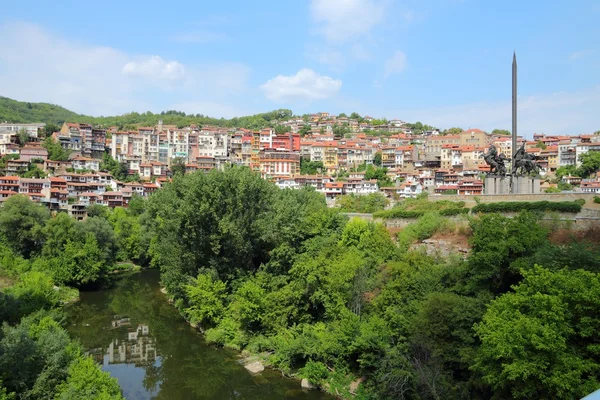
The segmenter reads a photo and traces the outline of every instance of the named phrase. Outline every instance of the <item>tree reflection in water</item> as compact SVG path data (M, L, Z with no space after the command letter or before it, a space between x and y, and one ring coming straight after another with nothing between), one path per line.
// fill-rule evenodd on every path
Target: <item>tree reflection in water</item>
M104 291L81 293L81 301L66 308L71 335L81 341L83 345L105 369L118 378L127 399L283 399L328 399L332 398L319 392L304 392L299 389L299 382L282 378L277 372L267 370L257 376L250 375L237 361L236 353L206 345L201 336L184 321L172 305L168 304L158 285L158 271L147 271L121 279L113 288Z

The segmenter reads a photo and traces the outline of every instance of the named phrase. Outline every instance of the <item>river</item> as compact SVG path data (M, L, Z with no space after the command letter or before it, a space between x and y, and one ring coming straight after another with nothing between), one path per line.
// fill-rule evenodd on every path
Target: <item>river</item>
M266 400L277 399L325 400L334 398L319 391L305 391L301 389L299 381L282 377L281 373L267 369L258 375L251 375L240 363L236 352L207 345L202 336L188 325L160 291L158 270L150 270L122 278L112 288L100 291L81 292L80 301L66 307L69 334L81 342L90 355L119 381L125 397L130 400L153 399L262 399Z

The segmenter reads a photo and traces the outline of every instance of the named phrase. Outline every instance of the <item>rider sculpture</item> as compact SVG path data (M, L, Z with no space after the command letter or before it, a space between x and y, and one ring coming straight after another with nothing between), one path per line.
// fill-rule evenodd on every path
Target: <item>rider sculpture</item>
M522 174L539 173L539 166L536 161L536 157L534 155L530 154L525 151L525 145L523 144L516 152L514 155L515 164L514 162L514 169L512 172L513 175Z
M506 170L505 161L510 161L503 153L499 155L496 148L492 143L489 148L487 153L483 155L485 161L490 167L490 174L506 175L507 171Z

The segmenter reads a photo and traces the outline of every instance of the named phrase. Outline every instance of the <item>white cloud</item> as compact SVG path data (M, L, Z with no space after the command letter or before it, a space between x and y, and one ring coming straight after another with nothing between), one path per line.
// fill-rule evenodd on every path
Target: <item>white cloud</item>
M288 102L298 100L310 101L328 98L333 96L338 92L342 85L342 81L334 79L330 77L321 75L310 69L301 69L294 75L289 76L279 75L260 86L266 97L272 101L283 102Z
M2 95L24 101L40 101L58 104L80 113L95 115L112 115L132 111L161 111L169 108L172 104L196 101L201 93L210 93L213 110L227 112L226 108L215 106L221 104L232 104L232 95L246 90L249 69L242 64L217 62L203 65L190 64L184 65L176 61L165 61L162 57L127 53L111 47L91 45L64 38L37 25L23 22L9 22L0 25L0 86ZM203 110L197 110L198 113L208 113ZM226 114L214 114L217 118Z
M575 91L523 96L518 98L518 133L530 139L534 133L561 134L570 134L591 133L600 129L600 125L597 118L597 107L600 102L600 86ZM511 103L508 99L500 102L479 102L460 105L408 111L403 112L404 118L409 121L421 121L442 128L447 128L453 126L459 126L464 128L475 127L490 131L495 128L509 129L511 125ZM398 110L394 110L388 114L398 115Z
M183 65L176 61L165 61L159 56L154 55L154 56L145 57L137 61L130 61L123 66L122 71L125 75L135 77L140 77L152 80L158 80L177 81L182 79L185 75L185 71Z
M385 15L387 2L383 0L312 0L310 8L311 16L313 20L318 26L317 31L323 35L328 41L337 43L346 42L366 34L376 25L382 21Z
M403 72L406 67L407 62L406 61L406 56L402 51L397 51L385 62L385 66L384 77L386 78L393 74L399 73Z

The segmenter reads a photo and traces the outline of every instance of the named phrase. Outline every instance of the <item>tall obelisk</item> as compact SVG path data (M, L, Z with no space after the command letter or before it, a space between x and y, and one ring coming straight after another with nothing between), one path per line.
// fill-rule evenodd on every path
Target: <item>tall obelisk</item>
M513 53L512 74L512 171L516 170L515 169L515 164L514 155L517 150L517 69L516 52Z

